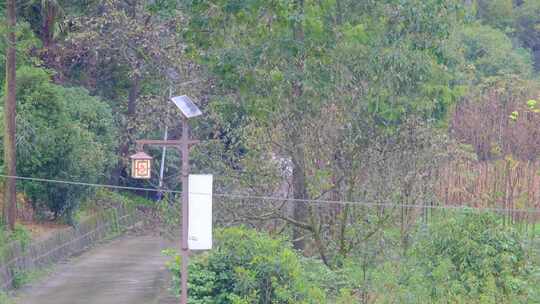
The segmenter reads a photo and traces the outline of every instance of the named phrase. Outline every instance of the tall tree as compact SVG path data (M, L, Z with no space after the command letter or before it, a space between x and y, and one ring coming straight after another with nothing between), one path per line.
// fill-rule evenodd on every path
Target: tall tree
M517 36L524 46L531 49L535 63L535 67L537 71L540 71L540 2L533 0L526 0L516 11L517 16L516 21Z
M327 225L322 224L316 207L304 201L322 197L331 190L346 192L341 185L343 178L338 164L341 159L358 159L356 151L364 151L359 147L351 148L351 154L345 156L344 141L353 142L350 138L359 138L358 131L349 138L345 130L363 127L364 122L378 127L371 133L393 135L410 116L420 116L432 120L442 119L454 96L446 70L443 43L447 38L459 6L455 2L427 1L327 1L305 0L273 1L235 1L214 0L202 2L185 1L190 21L185 34L192 44L191 49L216 77L216 100L230 99L245 110L249 126L244 139L253 155L255 150L272 155L288 163L287 180L292 186L292 195L298 202L280 217L294 226L293 235L295 247L300 250L312 236L318 248ZM350 178L351 195L346 195L353 200L355 178ZM322 187L318 181L326 176L332 179ZM366 145L373 145L374 140L367 140Z
M4 127L4 152L5 174L9 176L16 176L16 144L15 140L16 126L16 53L15 45L16 43L16 37L15 33L16 27L16 13L15 0L7 0L7 7L8 35L8 44L6 71L7 92L5 102ZM4 201L4 217L9 228L13 230L15 224L16 214L16 182L15 178L7 178L5 182Z
M43 42L43 46L46 51L50 47L54 37L55 27L58 20L58 17L61 13L61 9L60 5L58 1L52 0L42 0L41 3L41 12L42 16L41 33L41 38Z
M116 108L124 138L120 140L119 150L120 158L111 178L114 183L120 183L124 175L128 156L139 126L136 115L139 110L140 97L144 90L145 81L166 74L167 69L176 69L180 64L182 51L181 44L177 38L176 31L180 18L175 17L176 10L169 11L174 17L163 15L160 7L152 6L147 6L141 1L108 0L103 2L99 9L92 13L73 20L76 30L72 33L67 46L76 61L86 68L85 72L103 70L107 71L114 70L123 75L123 79L115 79L124 84L125 96L121 96L119 104ZM110 81L112 75L108 75Z

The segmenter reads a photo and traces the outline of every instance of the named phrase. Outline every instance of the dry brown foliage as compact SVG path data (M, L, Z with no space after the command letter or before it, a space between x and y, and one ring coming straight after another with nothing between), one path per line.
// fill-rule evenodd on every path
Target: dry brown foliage
M491 208L517 210L535 209L540 208L540 177L538 173L540 169L540 161L518 161L510 157L495 161L455 161L439 171L439 178L438 195L441 201L445 205L459 206L463 205L481 208ZM513 212L515 219L522 218L526 214L521 212Z
M527 101L531 99L537 99L539 90L527 82L512 79L486 85L465 99L462 103L458 105L451 119L450 126L450 133L454 139L461 143L471 145L476 153L479 160L489 160L502 159L507 155L511 155L518 160L535 161L540 154L540 114L528 106ZM511 119L512 113L516 115L516 119Z
M539 88L527 81L510 78L484 84L475 92L470 94L454 111L450 124L450 133L453 139L464 146L471 148L475 157L456 159L448 164L440 171L438 192L441 202L446 205L465 205L485 208L517 209L522 210L540 207L540 128L540 115L539 104L533 105L527 102L532 99L538 100ZM512 213L513 219L525 217L524 213Z

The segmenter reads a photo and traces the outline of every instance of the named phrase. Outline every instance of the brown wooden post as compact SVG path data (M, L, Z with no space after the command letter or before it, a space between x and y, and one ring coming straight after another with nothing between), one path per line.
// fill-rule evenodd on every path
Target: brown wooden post
M189 152L191 145L198 143L198 140L190 140L188 119L198 116L202 114L200 110L192 101L188 96L183 95L171 98L171 99L181 111L183 116L182 123L182 136L180 140L137 140L136 142L138 151L142 151L145 145L152 145L165 147L169 146L173 146L180 149L181 155L181 159L182 207L181 255L182 260L181 271L181 291L180 304L187 304L188 298L188 274L189 252L188 240L189 218L188 214L189 212L189 173L190 169L189 162ZM136 159L136 154L132 157Z
M7 92L5 101L4 132L4 158L6 175L10 176L5 180L4 203L4 216L9 229L13 230L15 225L16 215L16 145L15 147L16 139L15 137L16 133L16 49L15 51L16 38L15 33L16 21L15 0L7 0L7 7L8 31L8 45L6 70Z

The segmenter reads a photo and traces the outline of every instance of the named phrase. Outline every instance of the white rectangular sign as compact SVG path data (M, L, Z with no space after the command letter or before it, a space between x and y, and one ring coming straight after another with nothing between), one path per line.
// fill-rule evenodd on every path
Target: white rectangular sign
M207 250L212 248L212 205L213 175L189 175L189 208L188 214L189 218L188 239L188 248L192 250Z

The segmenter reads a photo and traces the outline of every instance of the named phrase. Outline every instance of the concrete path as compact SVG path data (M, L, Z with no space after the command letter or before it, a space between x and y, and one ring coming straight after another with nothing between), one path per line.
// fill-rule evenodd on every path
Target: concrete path
M15 303L20 304L150 304L159 303L166 293L166 283L167 271L164 264L169 259L161 254L162 249L171 247L172 243L155 236L126 236L95 248L63 264L57 266L51 276L44 278L21 290L16 298Z

